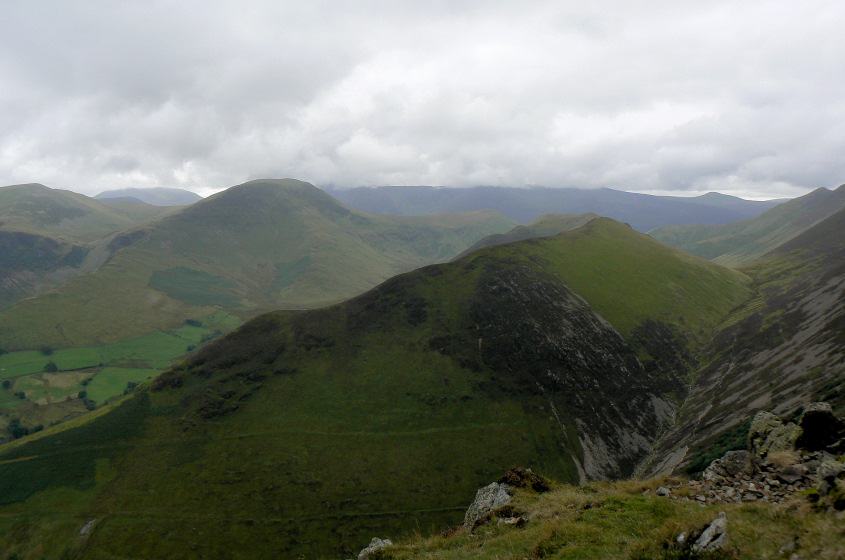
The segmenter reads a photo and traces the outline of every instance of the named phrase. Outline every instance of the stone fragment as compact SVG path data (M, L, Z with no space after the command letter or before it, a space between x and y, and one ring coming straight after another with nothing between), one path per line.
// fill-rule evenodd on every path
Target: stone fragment
M720 512L717 518L710 523L710 524L699 537L692 546L692 551L702 551L718 549L727 544L727 538L726 534L728 521L725 512Z
M799 464L789 466L777 473L778 478L783 482L792 485L796 484L804 477L805 473L804 465Z
M511 501L513 492L510 485L502 483L495 482L478 490L473 502L465 513L464 526L471 527L478 521L484 519L490 515L492 511L507 504Z
M522 516L517 517L513 517L504 519L499 519L498 524L513 525L517 527L521 527L525 525L528 521L528 519Z
M377 550L389 546L394 545L390 539L381 539L376 537L371 540L369 545L361 551L358 555L358 560L366 560Z
M656 493L657 495L662 496L666 496L670 495L671 491L670 489L663 486L661 486L657 488Z
M817 471L819 479L828 481L832 483L834 479L838 478L841 476L845 475L845 466L829 454L824 454L820 461Z

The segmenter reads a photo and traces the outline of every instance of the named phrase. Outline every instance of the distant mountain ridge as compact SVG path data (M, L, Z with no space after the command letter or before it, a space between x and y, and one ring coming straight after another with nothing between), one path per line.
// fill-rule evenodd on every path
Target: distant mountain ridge
M95 199L102 200L120 200L135 201L156 206L175 206L188 205L203 199L197 194L188 190L172 188L156 187L158 188L128 188L105 191L94 196Z
M39 184L0 186L0 310L23 298L42 292L82 274L95 270L105 262L106 255L97 248L97 241L122 230L147 222L166 213L168 209L115 201L98 201L77 193L49 188Z
M834 190L819 188L808 194L786 202L757 216L728 224L712 226L683 225L657 228L648 232L652 237L677 248L728 266L737 266L751 261L770 251L823 220L845 206L845 184Z
M383 216L352 210L310 184L293 180L262 180L239 185L183 208L168 208L93 200L76 194L92 205L116 205L142 212L159 212L163 217L105 236L86 250L98 256L98 267L47 292L19 302L0 312L0 346L9 349L37 348L47 344L59 347L98 345L178 326L187 318L202 317L222 308L246 318L270 309L314 307L337 302L362 292L393 275L429 263L447 260L485 235L510 229L517 223L491 210L462 214L443 214L417 217ZM117 305L124 311L118 315L112 311Z
M680 224L723 224L755 216L779 204L782 200L764 201L753 201L716 193L710 193L697 197L679 197L657 196L619 191L606 188L596 189L554 188L541 187L527 188L490 187L456 188L421 186L385 186L327 190L331 195L352 207L373 212L402 215L420 215L445 211L466 211L484 208L496 210L522 223L527 223L545 214L582 214L593 212L628 224L638 231L644 232L660 226Z

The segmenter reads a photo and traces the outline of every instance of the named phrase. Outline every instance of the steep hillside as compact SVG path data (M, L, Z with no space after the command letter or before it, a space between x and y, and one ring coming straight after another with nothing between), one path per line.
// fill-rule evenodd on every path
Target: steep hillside
M35 184L0 187L0 309L26 297L40 293L82 274L95 270L105 262L106 253L99 248L96 241L115 232L149 221L163 214L165 209L137 207L133 204L97 201L72 192L51 189Z
M661 442L651 468L653 472L668 472L674 468L702 468L708 450L720 435L727 432L756 410L763 409L782 414L793 413L801 403L822 400L832 403L841 413L845 408L845 247L845 210L841 210L742 270L753 278L756 295L732 314L727 326L718 333L710 347L702 354L708 357L683 408L678 424Z
M580 215L552 214L542 216L528 224L518 226L507 232L493 234L482 239L458 255L455 260L459 259L482 248L525 240L530 238L551 236L583 226L600 215L594 213Z
M102 246L109 262L95 271L67 282L52 291L26 300L0 313L0 348L17 349L100 345L177 327L187 318L204 317L222 308L246 318L268 309L312 307L336 302L362 292L394 274L430 263L447 260L482 237L510 229L516 223L491 211L418 217L381 216L350 210L310 184L291 180L267 181L239 185L143 226L121 232Z
M122 202L98 201L77 193L49 188L39 184L28 184L0 187L0 229L46 236L62 241L82 244L98 240L109 234L136 226L166 213L168 209Z
M93 198L100 200L121 200L126 199L157 206L175 206L192 204L202 199L202 197L191 191L182 189L168 188L124 188L126 189L113 190L102 192Z
M747 293L745 276L665 247L612 220L598 219L577 230L554 236L482 249L457 262L427 267L392 279L353 300L325 309L262 315L136 391L119 404L73 423L0 448L0 536L24 558L74 551L79 558L122 557L198 558L227 550L245 558L347 555L374 534L395 534L408 527L441 528L459 521L476 488L514 464L526 464L567 481L628 475L671 420L675 404L685 393L687 371L699 332L711 330Z
M418 215L447 211L468 211L485 208L496 210L522 223L528 223L548 213L575 214L595 213L628 223L638 231L647 231L660 226L680 224L723 224L755 216L777 205L782 201L751 201L713 192L699 197L670 197L631 193L609 189L480 187L460 188L417 186L387 186L374 188L366 187L330 190L332 195L352 207L385 214Z
M784 203L756 217L719 226L682 226L662 227L648 232L652 237L677 248L727 266L737 266L751 261L774 249L845 206L845 184L834 191L820 188L807 195Z

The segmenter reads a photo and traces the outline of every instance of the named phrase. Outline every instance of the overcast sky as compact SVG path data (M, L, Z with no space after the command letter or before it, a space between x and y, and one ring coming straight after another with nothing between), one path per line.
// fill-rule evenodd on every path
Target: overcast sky
M845 184L845 1L614 1L356 2L57 1L3 0L0 4L0 185L34 182L90 194L121 187L179 187L206 194L258 177L291 177L335 187L396 184L603 187L654 193L717 191L758 198L802 195L814 188Z

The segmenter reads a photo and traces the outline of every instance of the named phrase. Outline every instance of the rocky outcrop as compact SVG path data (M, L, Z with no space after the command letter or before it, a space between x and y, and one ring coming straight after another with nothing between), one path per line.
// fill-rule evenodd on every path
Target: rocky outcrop
M802 414L798 422L802 431L796 442L797 447L813 451L827 449L842 452L845 445L843 438L845 430L845 424L834 415L830 403L818 402L809 405Z
M465 514L464 526L469 527L473 527L477 522L482 521L489 517L493 511L508 504L511 500L513 495L513 489L510 485L503 483L495 482L478 490L474 500Z
M753 475L757 471L752 455L747 451L728 451L722 458L712 462L710 466L705 470L702 476L703 480L710 482L714 481L720 478L735 477L745 475Z
M785 423L775 415L765 411L760 411L755 416L751 424L748 437L748 446L752 455L757 458L761 458L772 452L794 450L796 442L801 434L801 430L796 424L789 422Z
M764 501L777 504L801 492L815 503L828 506L840 511L845 509L845 465L840 452L842 431L842 423L824 403L813 403L807 407L796 423L786 422L769 412L759 412L752 421L748 437L749 451L731 451L711 463L703 473L700 480L680 481L658 488L656 494L672 499L697 502L703 505L719 503ZM811 449L801 448L802 442L808 442Z
M390 539L382 539L374 537L366 548L362 549L358 555L356 560L366 560L372 556L375 552L385 547L394 545Z

